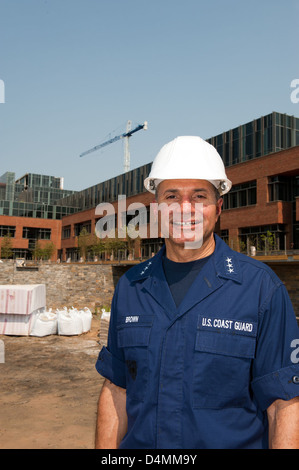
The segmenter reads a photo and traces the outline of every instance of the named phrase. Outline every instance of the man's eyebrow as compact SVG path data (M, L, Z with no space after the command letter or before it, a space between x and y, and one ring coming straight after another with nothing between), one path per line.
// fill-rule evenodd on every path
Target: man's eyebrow
M179 191L180 191L180 189L176 189L168 188L170 189L166 189L163 193L164 194L169 193L167 192L175 193ZM207 192L209 191L205 188L194 188L192 189L191 190L191 191L198 192Z
M208 189L204 188L196 188L194 189L193 190L193 191L197 191L208 192Z

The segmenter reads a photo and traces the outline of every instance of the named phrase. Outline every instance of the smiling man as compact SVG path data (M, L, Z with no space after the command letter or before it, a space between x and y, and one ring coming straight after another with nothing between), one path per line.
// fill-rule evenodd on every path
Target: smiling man
M98 372L106 378L99 400L96 439L96 448L197 449L299 448L299 365L292 362L292 345L299 333L292 306L284 285L266 265L232 250L214 233L215 225L221 213L222 196L230 190L232 184L227 178L221 157L213 147L200 138L191 136L177 138L163 147L153 163L150 175L145 181L145 187L155 195L158 203L161 229L165 237L165 245L155 257L129 270L120 280L116 288L112 304L108 343L101 351L96 366Z
M167 257L175 261L190 261L205 257L214 251L215 243L213 235L215 225L221 212L222 200L218 192L212 184L203 180L183 179L167 180L160 183L156 192L156 197L159 205L161 217L161 233L165 238Z

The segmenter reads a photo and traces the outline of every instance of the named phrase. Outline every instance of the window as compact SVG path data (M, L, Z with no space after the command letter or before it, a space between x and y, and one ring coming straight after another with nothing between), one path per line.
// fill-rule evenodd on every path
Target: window
M62 228L62 237L63 239L67 239L70 238L71 234L71 226L69 225L70 226L66 226Z
M9 226L1 225L0 228L0 237L8 236L15 237L16 226Z
M285 177L278 175L279 176L270 177L268 182L269 196L269 201L279 201L277 200L286 201L292 201L293 197L292 193L293 177Z
M220 235L221 239L227 243L228 245L229 243L229 232L226 228L225 230L221 230Z
M247 251L250 246L255 246L257 251L268 253L274 251L283 250L285 242L285 229L284 225L278 224L268 225L263 226L249 227L241 228L239 236L241 251Z
M40 239L49 240L51 239L51 229L47 228L41 228L27 227L23 227L23 238L31 240L36 240Z
M256 181L252 181L244 184L238 185L233 186L228 194L224 195L223 202L223 210L248 206L256 204Z
M38 229L38 239L41 239L50 240L51 236L51 229L45 228L42 228Z
M74 230L75 236L79 236L82 230L84 229L89 233L91 233L91 220L75 224L74 226Z
M264 154L266 155L272 152L272 128L265 128L264 133Z

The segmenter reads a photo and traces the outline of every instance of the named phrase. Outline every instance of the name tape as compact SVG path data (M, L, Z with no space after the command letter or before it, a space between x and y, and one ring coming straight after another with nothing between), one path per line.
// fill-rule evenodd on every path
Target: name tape
M205 317L201 317L201 321L200 324L201 326L206 328L225 329L244 332L251 333L255 330L254 329L255 324L251 322L247 322L217 318Z
M139 316L127 316L125 319L125 323L131 323L138 322L139 320Z

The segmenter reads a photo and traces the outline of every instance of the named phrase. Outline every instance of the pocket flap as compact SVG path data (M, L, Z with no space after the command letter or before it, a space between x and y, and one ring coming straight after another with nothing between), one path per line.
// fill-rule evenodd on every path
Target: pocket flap
M118 323L117 327L118 345L120 347L143 346L148 346L150 334L153 321L153 316L149 315L128 315L126 316L121 316Z
M249 358L254 358L255 354L255 338L250 336L241 335L201 330L197 332L195 350L198 351L211 353L229 356Z
M123 328L118 330L118 346L120 347L143 346L147 346L149 342L151 327L138 326L129 327Z

